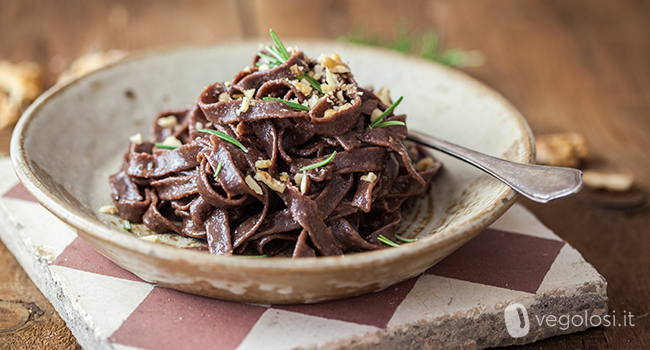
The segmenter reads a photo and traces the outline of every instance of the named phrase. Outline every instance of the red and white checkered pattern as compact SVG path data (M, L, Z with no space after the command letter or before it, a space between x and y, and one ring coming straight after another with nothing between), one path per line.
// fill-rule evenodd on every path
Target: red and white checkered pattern
M136 349L276 349L350 346L375 343L407 348L413 339L424 339L428 348L458 344L476 348L525 342L559 333L542 327L531 327L531 335L518 341L507 335L502 310L513 301L534 307L542 298L550 298L560 291L580 305L580 300L599 296L606 301L604 280L575 250L549 230L520 205L516 205L493 225L447 258L421 275L380 292L339 301L307 305L256 305L217 300L187 294L147 283L99 254L69 228L36 203L14 176L8 159L0 159L0 236L44 294L50 299L82 345L89 348ZM463 321L462 327L450 325L451 320ZM491 333L490 337L480 338L485 328ZM603 312L595 304L589 313ZM595 292L582 287L591 284L596 286ZM575 328L561 333L580 330Z

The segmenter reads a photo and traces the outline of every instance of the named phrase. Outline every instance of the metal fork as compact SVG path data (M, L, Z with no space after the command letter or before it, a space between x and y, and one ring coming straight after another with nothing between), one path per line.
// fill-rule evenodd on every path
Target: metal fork
M552 200L568 196L577 193L583 186L581 171L577 169L517 163L486 155L409 129L407 139L443 152L466 162L482 170L503 182L519 193L536 202L546 203Z

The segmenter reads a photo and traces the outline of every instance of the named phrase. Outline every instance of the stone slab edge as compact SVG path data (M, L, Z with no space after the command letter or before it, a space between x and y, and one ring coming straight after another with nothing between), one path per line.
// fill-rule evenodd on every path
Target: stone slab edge
M571 317L575 315L584 315L587 311L589 317L606 315L608 311L607 282L600 274L599 278L582 283L559 287L537 294L512 300L507 304L498 304L486 307L475 307L471 310L458 312L454 314L424 319L353 339L349 339L317 348L322 350L345 349L351 350L434 349L447 349L451 348L476 349L528 344L549 337L583 331L590 327L584 325L577 327L571 325L563 331L557 324L556 327L540 326L534 315L567 315ZM505 308L512 303L520 303L526 308L530 321L530 332L524 337L514 338L508 334L505 322L504 313ZM580 254L571 247L575 253Z
M112 350L113 348L106 338L102 339L101 335L96 333L92 326L92 322L78 305L69 301L65 294L63 282L55 279L48 266L52 261L44 255L38 253L28 237L23 234L22 226L9 219L4 203L0 203L0 238L14 256L30 278L41 292L50 302L65 322L81 346L85 349L101 349Z
M486 308L476 308L450 315L426 319L400 326L378 331L373 334L365 334L361 337L344 340L319 347L319 349L390 350L399 348L418 349L431 349L454 348L479 349L490 347L526 344L552 336L585 330L588 326L572 327L562 331L559 327L540 327L534 319L530 319L530 334L521 338L513 338L507 333L504 316L505 303ZM3 208L4 204L0 203L0 237L38 288L48 299L66 323L81 346L88 349L113 349L107 338L97 333L85 311L66 297L64 293L64 282L56 279L47 266L52 262L43 255L36 252L28 237L24 235L21 226L11 221ZM589 310L589 316L606 314L608 301L606 290L607 284L603 278L580 284L565 286L549 290L543 293L510 301L520 303L525 306L530 315L567 315L572 316ZM566 310L573 310L567 314Z

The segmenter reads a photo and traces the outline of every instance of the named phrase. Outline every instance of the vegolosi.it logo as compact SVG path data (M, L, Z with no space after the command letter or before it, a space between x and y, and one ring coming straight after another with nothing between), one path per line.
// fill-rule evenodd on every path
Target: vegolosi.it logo
M557 327L562 330L567 330L572 326L577 328L586 327L594 327L603 326L608 327L629 326L634 327L633 319L634 315L624 310L622 315L617 318L616 311L611 311L611 314L602 315L589 315L585 310L585 314L561 315L533 315L536 323L539 327ZM514 338L520 338L526 336L530 331L530 318L526 308L522 304L514 303L507 306L504 311L504 316L507 332ZM622 316L622 323L620 321Z
M509 305L505 308L504 314L506 326L508 333L514 338L520 338L525 336L529 333L530 329L530 324L528 314L526 309L523 305L518 303L513 304Z

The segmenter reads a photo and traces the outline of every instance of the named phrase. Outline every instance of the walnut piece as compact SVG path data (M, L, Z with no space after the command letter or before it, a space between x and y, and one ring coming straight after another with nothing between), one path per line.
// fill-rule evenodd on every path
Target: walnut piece
M42 91L41 86L42 71L39 64L32 62L22 62L17 64L13 64L7 61L0 60L0 130L15 123L27 107L39 96Z
M584 137L577 133L561 133L557 134L542 135L536 138L536 147L537 163L545 165L568 167L578 167L587 158L589 154Z
M634 174L624 173L605 172L601 171L588 170L583 172L583 181L585 186L596 189L602 189L617 192L625 192L631 189L634 182Z

